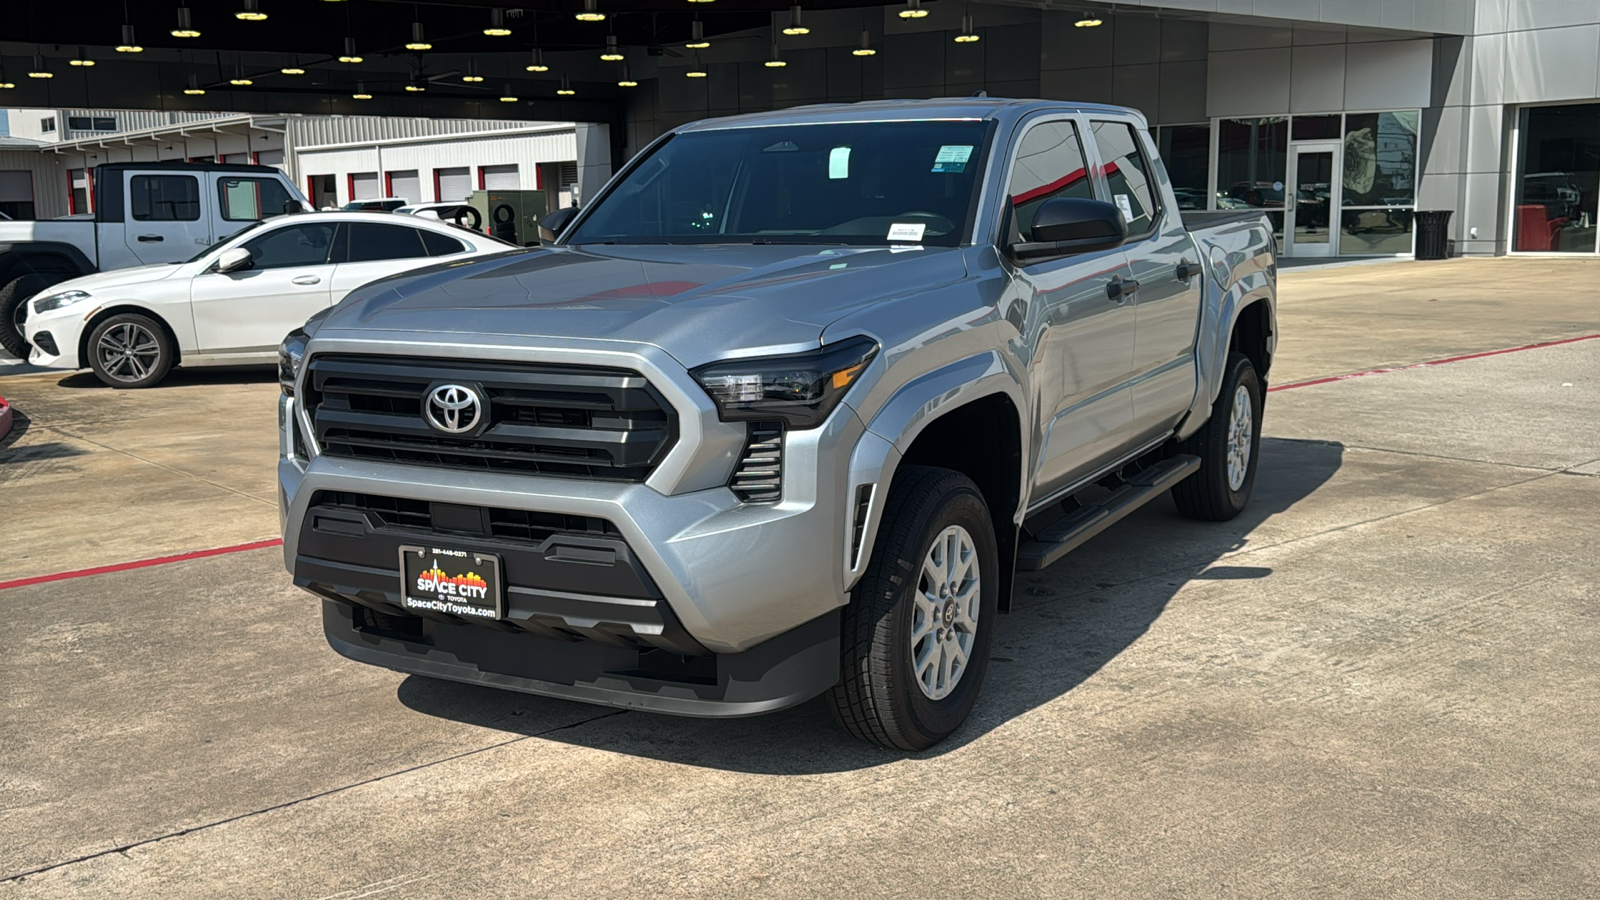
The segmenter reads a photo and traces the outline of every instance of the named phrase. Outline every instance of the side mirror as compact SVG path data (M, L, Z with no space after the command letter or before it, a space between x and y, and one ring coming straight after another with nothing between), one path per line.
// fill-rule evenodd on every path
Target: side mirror
M541 243L553 242L576 215L579 211L579 207L568 207L554 211L543 218L539 223L539 237Z
M1112 204L1090 199L1057 197L1046 201L1034 212L1031 231L1035 241L1014 244L1010 249L1013 257L1021 259L1068 255L1117 248L1127 240L1127 223L1118 207Z
M215 265L216 271L220 273L229 273L249 269L254 262L250 251L242 247L233 247L220 254Z

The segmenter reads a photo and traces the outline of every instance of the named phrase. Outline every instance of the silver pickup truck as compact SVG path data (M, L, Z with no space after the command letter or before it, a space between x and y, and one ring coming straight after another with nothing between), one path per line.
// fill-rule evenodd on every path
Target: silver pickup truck
M1210 521L1235 517L1251 497L1265 386L1274 350L1276 268L1269 225L1259 214L1182 217L1141 115L1122 108L980 98L820 106L700 122L671 131L640 152L586 208L547 217L551 246L428 269L370 284L287 339L280 353L281 491L285 560L297 584L321 598L325 636L341 655L405 672L664 713L730 717L782 709L822 694L849 732L893 748L925 749L960 726L975 703L1016 571L1046 567L1140 505L1170 490L1184 515Z

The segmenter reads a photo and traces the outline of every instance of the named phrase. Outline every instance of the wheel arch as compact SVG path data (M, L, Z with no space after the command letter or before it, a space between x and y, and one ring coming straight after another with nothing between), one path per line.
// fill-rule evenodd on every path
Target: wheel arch
M20 245L0 245L0 287L17 278L29 274L64 274L68 277L77 277L95 272L95 267L78 248L69 244L54 242L40 242Z
M80 332L78 342L79 364L86 369L90 367L88 349L91 336L100 323L113 316L124 313L138 314L151 319L161 327L169 340L173 351L173 366L181 363L182 352L177 335L171 324L159 313L147 307L125 302L110 304L94 312L88 319Z

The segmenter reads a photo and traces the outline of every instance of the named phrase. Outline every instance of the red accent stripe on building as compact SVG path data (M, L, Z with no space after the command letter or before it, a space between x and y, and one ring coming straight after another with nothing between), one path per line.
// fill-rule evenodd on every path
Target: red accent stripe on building
M1600 334L1591 334L1582 336L1537 343L1515 347L1455 356L1442 359L1322 378L1271 387L1267 391L1272 392L1332 383L1376 375L1424 368L1530 350L1576 343L1591 340L1600 339Z
M274 539L140 560L0 582L0 590L125 571L196 559L249 551L282 545L281 539Z

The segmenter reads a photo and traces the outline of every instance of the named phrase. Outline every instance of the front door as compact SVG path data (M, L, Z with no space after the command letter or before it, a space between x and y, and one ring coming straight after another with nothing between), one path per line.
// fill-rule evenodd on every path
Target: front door
M191 289L191 303L199 352L206 354L263 354L273 352L286 334L331 304L331 288L335 265L330 259L334 225L325 221L273 227L241 245L252 253L252 267L224 274L210 269L194 278Z
M1342 180L1339 142L1319 142L1292 145L1289 171L1290 181L1285 192L1285 256L1300 258L1337 256L1338 235L1339 191Z

